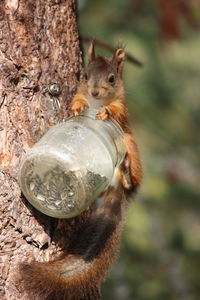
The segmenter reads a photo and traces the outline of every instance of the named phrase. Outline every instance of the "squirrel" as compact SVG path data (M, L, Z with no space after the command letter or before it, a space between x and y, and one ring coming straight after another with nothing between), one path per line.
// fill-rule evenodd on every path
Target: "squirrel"
M101 107L97 115L97 119L101 120L105 120L111 117L117 121L123 130L125 144L127 149L125 159L119 171L119 179L125 189L131 190L136 188L140 183L142 174L142 170L137 147L128 119L128 115L127 106L125 102L125 96L122 75L123 66L125 58L125 51L121 48L117 48L111 59L95 54L95 42L92 41L88 50L88 58L89 62L88 67L88 71L85 75L83 80L80 85L76 94L72 100L71 106L72 114L76 116L81 112L90 107ZM127 170L129 174L127 175Z
M129 124L127 106L125 102L125 96L122 75L123 66L125 59L125 51L121 48L117 48L111 58L106 57L95 54L95 42L92 41L88 50L88 66L87 71L81 81L76 93L71 102L71 112L75 116L90 107L98 108L97 119L101 120L105 120L111 117L117 121L123 130L126 149L126 154L124 160L116 172L116 177L115 182L111 184L103 194L103 202L101 206L93 210L91 214L80 221L81 217L76 217L74 222L81 223L80 229L75 232L71 231L71 237L67 252L60 259L47 263L34 262L30 264L24 263L20 266L20 278L25 284L26 290L37 292L41 295L41 299L56 300L97 300L101 299L100 286L118 255L120 244L120 239L123 221L123 216L132 193L137 191L142 179L142 169L138 149Z

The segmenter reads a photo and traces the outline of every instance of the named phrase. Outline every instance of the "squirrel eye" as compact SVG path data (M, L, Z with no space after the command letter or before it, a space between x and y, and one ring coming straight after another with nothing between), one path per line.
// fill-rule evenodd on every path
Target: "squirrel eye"
M114 74L110 74L112 75L109 75L108 80L110 83L114 83L115 82L115 78Z
M84 79L87 80L88 79L88 75L86 71L84 74Z

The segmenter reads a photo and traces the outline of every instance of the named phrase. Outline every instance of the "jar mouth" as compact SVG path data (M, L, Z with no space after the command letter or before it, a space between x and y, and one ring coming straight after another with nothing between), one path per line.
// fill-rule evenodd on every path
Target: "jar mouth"
M122 162L124 158L126 152L126 148L124 140L124 132L122 128L118 122L112 117L109 117L109 119L102 121L104 120L98 120L96 117L96 116L99 111L99 109L94 108L90 108L86 110L82 112L81 112L79 116L86 117L95 120L102 123L102 126L105 125L103 129L108 131L112 138L113 139L116 150L117 159L115 163L115 166L120 165ZM99 133L102 137L103 140L104 138L102 132L99 132ZM109 145L106 146L109 148Z
M99 111L99 109L93 108L88 108L88 109L83 111L78 115L81 116L88 117L92 119L96 119L96 120L102 122L106 122L106 123L110 121L115 125L113 126L116 126L117 131L118 129L119 134L123 134L123 130L120 125L113 117L109 117L109 119L104 121L100 120L98 120L97 117L96 117Z
M99 109L95 108L89 108L85 110L80 113L80 115L87 116L91 118L96 119L96 116L99 111Z

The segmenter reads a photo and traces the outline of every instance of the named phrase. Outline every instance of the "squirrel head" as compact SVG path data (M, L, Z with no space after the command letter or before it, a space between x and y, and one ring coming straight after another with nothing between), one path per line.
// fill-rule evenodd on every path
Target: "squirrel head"
M89 47L88 52L88 62L87 73L85 73L85 81L87 85L87 89L89 96L95 99L99 100L103 100L107 102L111 102L115 100L123 94L122 70L125 58L125 53L123 48L117 48L111 58L107 58L99 55L96 55L95 50L95 44L93 40Z

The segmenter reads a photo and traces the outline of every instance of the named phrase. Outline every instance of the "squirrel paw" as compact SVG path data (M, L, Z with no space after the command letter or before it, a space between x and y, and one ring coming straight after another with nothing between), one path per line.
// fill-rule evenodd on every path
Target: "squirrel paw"
M133 186L131 180L130 175L127 171L126 173L122 173L121 176L121 183L124 188L124 189L129 190L131 190Z
M121 175L121 181L122 185L126 190L130 190L132 187L132 183L130 171L130 162L128 158L128 157L127 153L123 162L120 167Z
M123 185L125 189L129 190L137 187L138 186L139 186L141 180L140 173L138 176L138 170L134 168L133 169L132 161L130 157L130 154L127 153L125 156L124 160L120 166L121 174L122 175L121 178L122 185Z
M76 102L72 105L72 106L71 110L73 115L76 116L78 115L83 111L89 108L89 106L86 101L78 101Z
M107 117L109 117L111 113L108 107L107 106L103 106L100 110L97 115L97 119L101 120L105 120L109 118Z

